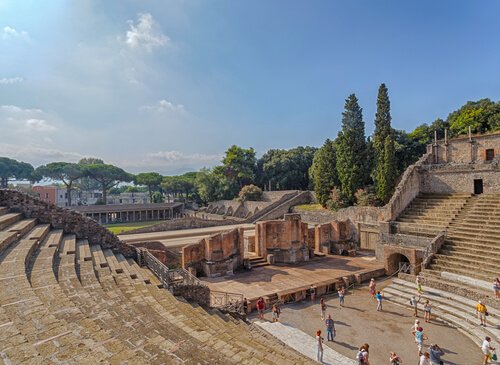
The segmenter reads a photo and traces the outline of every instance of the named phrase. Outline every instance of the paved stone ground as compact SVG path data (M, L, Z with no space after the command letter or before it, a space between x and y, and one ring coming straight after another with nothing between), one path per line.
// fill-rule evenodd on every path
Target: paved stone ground
M414 318L410 310L388 302L384 302L384 312L376 312L376 301L370 297L366 287L363 287L346 296L346 308L339 308L338 297L327 297L327 314L331 314L335 321L337 332L336 343L324 342L329 346L340 353L350 358L355 358L358 347L365 343L370 344L370 361L372 365L383 365L389 363L388 359L390 351L396 351L402 358L404 364L417 364L417 348L411 333L411 328L414 323ZM435 319L430 323L426 323L420 318L424 331L430 339L426 343L426 347L432 343L437 343L442 347L446 354L443 358L445 364L456 365L482 365L480 347L461 332ZM310 302L302 302L284 305L280 322L294 326L309 334L314 335L317 329L321 329L326 337L325 327L320 317L319 298L313 306ZM267 320L271 320L271 316L268 311L265 316ZM256 320L256 315L252 314L249 319ZM390 280L383 284L388 285ZM380 289L385 285L379 285Z
M276 265L272 265L261 267L256 267L249 272L239 273L231 277L201 278L202 281L209 286L211 290L222 291L242 294L248 298L253 298L275 293L279 291L291 289L306 286L334 278L339 278L343 276L351 274L364 269L375 269L383 267L380 263L376 262L374 256L364 256L349 257L341 256L330 256L322 258L317 258L308 262L292 266Z

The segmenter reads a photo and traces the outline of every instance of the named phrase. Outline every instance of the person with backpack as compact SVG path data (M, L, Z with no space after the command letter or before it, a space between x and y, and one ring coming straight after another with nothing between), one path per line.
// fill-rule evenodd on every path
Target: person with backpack
M495 351L495 348L491 346L491 338L488 336L486 336L485 339L482 344L481 349L483 353L484 357L483 361L483 365L487 365L489 360L493 357L491 351Z
M370 365L369 358L369 345L367 344L365 344L361 346L357 354L358 365Z
M476 308L477 315L480 321L480 325L486 327L486 317L488 314L487 310L486 305L481 302L483 301L478 301L478 305L477 303Z
M390 365L401 365L403 363L401 359L395 352L392 352L391 351L389 361L390 359Z

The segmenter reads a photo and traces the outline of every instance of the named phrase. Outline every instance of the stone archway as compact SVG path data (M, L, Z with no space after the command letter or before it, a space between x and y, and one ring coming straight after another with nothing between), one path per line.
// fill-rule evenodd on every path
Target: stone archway
M411 274L413 275L418 274L419 268L422 261L421 256L417 250L412 248L404 248L400 246L384 245L384 264L386 272L386 275L391 275L397 272L400 268L400 264L406 264L406 269L401 271L402 273Z

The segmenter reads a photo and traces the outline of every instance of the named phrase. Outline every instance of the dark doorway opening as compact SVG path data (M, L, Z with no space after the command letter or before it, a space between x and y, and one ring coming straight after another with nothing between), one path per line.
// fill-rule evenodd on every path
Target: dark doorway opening
M482 194L483 192L483 180L481 179L474 179L474 194Z

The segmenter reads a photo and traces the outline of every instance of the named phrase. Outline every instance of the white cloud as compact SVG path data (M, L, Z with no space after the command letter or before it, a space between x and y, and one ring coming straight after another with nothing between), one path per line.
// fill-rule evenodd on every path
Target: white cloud
M21 77L14 77L12 78L0 78L0 85L9 85L23 82L25 80Z
M0 156L6 156L14 159L31 163L35 166L56 161L61 161L76 162L85 156L75 152L70 152L47 148L43 147L14 145L5 143L0 143Z
M3 39L9 39L18 38L29 39L29 34L25 31L19 31L9 26L5 26L2 30L2 35L1 35Z
M157 103L153 105L145 105L140 107L139 109L144 111L153 112L163 113L164 112L181 112L181 113L185 112L185 107L181 104L175 104L171 102L164 99L162 99Z
M34 109L26 108L26 109L13 105L2 105L0 108L0 131L3 129L12 131L23 132L42 132L47 133L55 131L58 129L53 122L49 122L48 120L56 119L54 116L47 113L40 109Z
M137 25L131 19L128 22L130 28L126 33L126 43L130 48L135 49L143 48L148 52L152 52L153 49L163 46L170 42L170 38L162 33L153 17L150 13L138 14Z
M48 124L46 120L40 119L30 119L26 120L25 125L28 131L33 131L48 132L56 130L57 128L52 125Z

